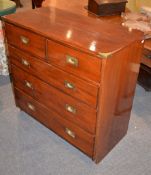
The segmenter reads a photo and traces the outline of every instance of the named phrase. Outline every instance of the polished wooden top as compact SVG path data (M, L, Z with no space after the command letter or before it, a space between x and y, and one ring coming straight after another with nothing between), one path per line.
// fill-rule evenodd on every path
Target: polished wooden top
M39 9L22 12L4 17L3 19L8 22L31 30L37 33L47 37L51 39L59 41L66 44L77 48L80 50L94 54L98 56L102 53L108 53L105 55L116 52L121 49L125 47L136 40L140 40L143 38L142 33L138 31L134 31L130 32L127 28L123 27L119 21L112 24L110 20L105 20L101 18L95 18L87 12L87 16L85 15L78 14L52 7L44 7Z

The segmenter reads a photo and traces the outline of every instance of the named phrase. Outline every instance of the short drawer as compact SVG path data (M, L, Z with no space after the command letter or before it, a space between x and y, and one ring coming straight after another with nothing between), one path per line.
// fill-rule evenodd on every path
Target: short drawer
M9 55L10 61L15 65L16 65L22 69L36 76L42 80L56 87L66 93L84 102L94 108L96 108L97 102L97 95L99 86L98 84L94 84L76 77L49 64L36 58L24 53L18 49L15 48L8 45Z
M89 134L82 129L76 126L72 123L58 116L58 114L52 111L33 99L17 89L15 89L16 103L21 109L29 114L39 121L47 127L52 130L59 135L75 146L81 150L89 156L92 157L93 153L94 137L93 135Z
M5 30L7 38L7 42L10 44L15 46L21 49L39 57L43 59L45 58L45 52L46 42L44 37L40 36L29 31L15 26L7 23L5 23Z
M65 94L53 87L47 84L25 72L15 66L12 65L12 70L13 80L14 86L20 89L28 94L38 101L43 104L47 107L55 111L64 118L65 118L72 122L76 124L80 127L91 133L95 133L96 117L96 110L77 100Z
M48 47L47 51L48 57L48 62L66 71L84 79L88 79L94 81L94 82L98 82L100 81L101 67L101 60L98 58L96 58L87 54L70 48L53 41L49 40L47 42L47 47Z

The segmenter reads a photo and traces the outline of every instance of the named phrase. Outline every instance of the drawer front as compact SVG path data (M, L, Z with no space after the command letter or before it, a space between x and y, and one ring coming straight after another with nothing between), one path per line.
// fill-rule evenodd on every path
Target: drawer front
M100 80L101 64L101 60L92 56L86 54L72 49L57 43L49 40L47 42L47 47L48 47L47 51L48 57L48 62L59 67L64 70L75 75L84 79L88 79L93 81L95 82L99 82Z
M13 47L9 46L8 47L10 58L11 63L15 64L16 65L22 69L38 77L48 83L49 83L54 86L72 96L84 102L94 108L96 108L97 102L98 85L95 84L95 85L83 80L69 74L55 67L40 60L30 56L24 53Z
M71 123L62 118L58 117L58 114L52 111L33 99L17 89L15 89L16 103L19 107L30 115L32 116L43 124L50 129L51 129L56 133L78 148L88 155L88 156L92 157L93 153L94 137L93 135L89 134L83 130Z
M55 111L63 117L73 122L81 127L91 133L95 133L96 116L96 112L92 107L92 109L88 106L81 102L67 95L52 87L38 79L24 72L20 69L15 66L12 65L12 70L14 86L20 89L30 95L49 108L53 109Z
M45 52L46 42L45 38L31 32L27 30L11 25L7 23L5 25L5 30L7 38L7 41L8 43L26 51L43 59L45 58Z

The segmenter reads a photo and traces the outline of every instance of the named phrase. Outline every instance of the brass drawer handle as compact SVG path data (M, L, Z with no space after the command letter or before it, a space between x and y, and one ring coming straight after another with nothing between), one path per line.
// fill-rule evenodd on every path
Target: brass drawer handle
M26 80L25 81L25 86L33 90L33 85L29 82Z
M75 89L75 85L72 83L65 80L64 83L66 88L71 89Z
M20 36L20 39L22 43L26 45L29 44L29 38L28 38L24 36Z
M30 64L27 60L23 59L21 60L23 61L21 61L24 66L30 67Z
M71 113L76 114L77 111L75 107L74 109L74 107L67 104L66 105L66 110Z
M78 67L78 59L74 57L67 55L66 58L66 63L67 63L76 67Z
M65 131L70 137L75 138L75 133L70 130L71 129L65 128Z
M30 110L35 111L35 107L30 103L27 104L27 105Z

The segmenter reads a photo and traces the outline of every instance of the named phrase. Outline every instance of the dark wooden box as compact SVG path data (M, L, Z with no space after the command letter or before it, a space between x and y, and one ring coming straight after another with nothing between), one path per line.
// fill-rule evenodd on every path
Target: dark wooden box
M107 0L109 1L103 0L89 0L88 3L88 10L92 12L93 13L94 13L99 16L104 16L117 15L121 15L121 13L125 11L125 7L126 7L127 0Z
M147 91L151 91L151 68L148 67L143 64L141 64L140 70L138 78L138 84L139 84Z

